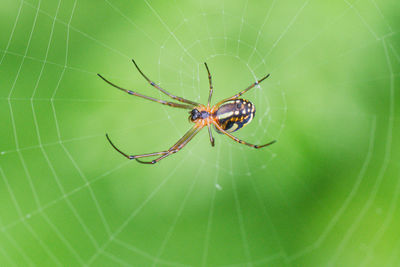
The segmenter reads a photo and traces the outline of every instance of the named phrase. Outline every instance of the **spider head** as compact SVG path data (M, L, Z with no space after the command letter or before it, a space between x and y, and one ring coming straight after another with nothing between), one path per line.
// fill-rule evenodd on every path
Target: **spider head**
M189 117L189 121L194 122L200 118L201 118L201 113L198 109L194 109L190 111L189 114L190 114Z

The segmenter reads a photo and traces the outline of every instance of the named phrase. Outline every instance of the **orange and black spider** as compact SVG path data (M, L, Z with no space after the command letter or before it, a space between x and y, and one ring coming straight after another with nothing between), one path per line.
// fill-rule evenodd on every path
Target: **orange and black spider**
M97 75L112 86L129 94L144 98L162 104L177 108L186 109L190 110L189 121L195 124L181 139L169 149L165 151L151 153L139 155L128 155L117 148L111 141L107 133L106 136L111 145L120 153L128 159L136 159L138 162L146 164L154 164L170 155L175 153L182 149L203 127L207 126L211 145L214 146L214 140L210 125L212 124L217 132L226 135L237 142L243 144L256 148L256 149L268 146L276 142L276 140L262 145L253 145L237 138L230 133L238 130L251 122L255 115L255 106L249 100L238 98L270 76L269 74L252 84L244 90L233 96L223 100L211 107L210 106L213 90L211 75L206 63L204 63L208 74L209 84L210 89L207 106L171 94L163 89L147 77L140 69L134 60L132 61L140 73L152 86L173 99L182 103L169 102L157 99L128 90L114 84L99 74ZM141 158L153 156L161 156L151 161L143 161Z

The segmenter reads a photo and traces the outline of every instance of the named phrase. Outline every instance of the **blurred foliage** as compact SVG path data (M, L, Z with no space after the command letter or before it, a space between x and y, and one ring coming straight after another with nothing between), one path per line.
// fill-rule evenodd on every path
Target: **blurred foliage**
M357 265L378 266L396 265L400 261L399 196L400 192L399 113L400 30L398 1L275 1L164 1L158 0L128 1L114 0L96 1L4 0L0 12L0 112L0 265L73 266L77 265L110 266L126 265L141 266L227 266L353 266ZM106 131L120 149L134 155L168 149L190 128L187 111L174 109L121 93L100 80L95 74L100 73L119 85L156 98L167 98L146 83L130 62L133 57L149 77L174 94L205 103L208 96L208 81L203 62L207 62L213 76L214 92L213 103L240 91L268 72L272 76L244 96L258 108L254 121L237 133L238 137L253 143L263 143L276 139L278 143L262 150L252 150L214 132L216 147L210 147L207 130L203 131L181 151L153 166L127 161L112 148L105 139Z

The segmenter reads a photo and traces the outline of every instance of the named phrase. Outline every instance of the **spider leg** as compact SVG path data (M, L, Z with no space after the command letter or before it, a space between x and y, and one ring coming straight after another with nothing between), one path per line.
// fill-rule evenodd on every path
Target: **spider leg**
M223 100L219 102L216 106L220 105L225 102L231 100L239 98L240 96L244 94L248 91L253 88L257 85L258 85L263 81L271 75L269 74L266 75L266 76L252 84L248 87L242 91L233 96Z
M265 147L270 145L276 142L276 140L274 140L266 144L261 145L257 145L251 144L245 141L241 140L234 136L224 130L223 130L221 126L214 122L213 124L217 127L218 130L232 139L237 142L241 144L243 144L257 149Z
M208 125L209 139L210 137L211 146L213 146L214 148L215 143L212 133L211 127L212 126Z
M114 149L124 156L129 159L136 159L136 157L148 157L153 156L162 155L167 153L167 151L164 151L152 153L140 155L139 156L129 155L123 152L115 146L111 140L110 139L107 133L106 136L106 137L109 142Z
M210 89L209 93L208 104L207 106L210 107L210 104L213 92L212 79L209 69L206 62L204 63L208 74L209 84Z
M190 109L190 110L194 108L194 106L186 104L175 103L173 102L169 102L162 100L157 99L140 94L127 89L125 89L109 81L105 78L99 74L97 74L99 77L112 86L129 94L132 95L147 99L148 100L173 107L185 109Z
M149 83L151 85L160 91L172 98L178 101L189 104L195 106L201 105L199 103L192 101L186 99L181 97L176 96L166 91L148 78L141 70L133 59L132 60L132 61L135 66L140 73Z
M183 148L202 128L202 126L195 125L181 138L180 138L176 144L166 151L157 152L145 154L137 155L129 155L123 152L116 147L111 141L107 134L106 136L108 140L113 147L115 149L124 156L129 159L136 159L138 162L146 164L154 164L166 157L177 152ZM157 156L160 155L162 156L151 161L144 161L138 159L140 158L149 157L153 156Z

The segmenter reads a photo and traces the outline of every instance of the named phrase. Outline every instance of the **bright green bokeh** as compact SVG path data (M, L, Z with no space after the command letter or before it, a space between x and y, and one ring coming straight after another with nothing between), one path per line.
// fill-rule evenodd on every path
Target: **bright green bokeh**
M400 194L399 105L400 37L399 4L396 0L346 1L200 1L42 0L21 1L4 0L0 12L0 134L0 265L74 266L78 265L107 266L327 266L396 266L400 260L399 198ZM123 151L138 154L169 149L190 127L187 111L164 106L124 94L103 82L95 74L100 73L119 85L153 97L168 99L147 84L133 66L132 57L148 76L174 94L205 103L208 96L208 81L203 62L207 62L213 76L214 92L213 103L240 91L268 72L272 76L244 96L256 105L257 111L254 121L235 135L247 141L258 144L277 139L278 143L261 150L250 149L214 132L216 147L210 147L207 129L203 131L181 151L153 166L128 161L111 148L105 138L106 131Z

